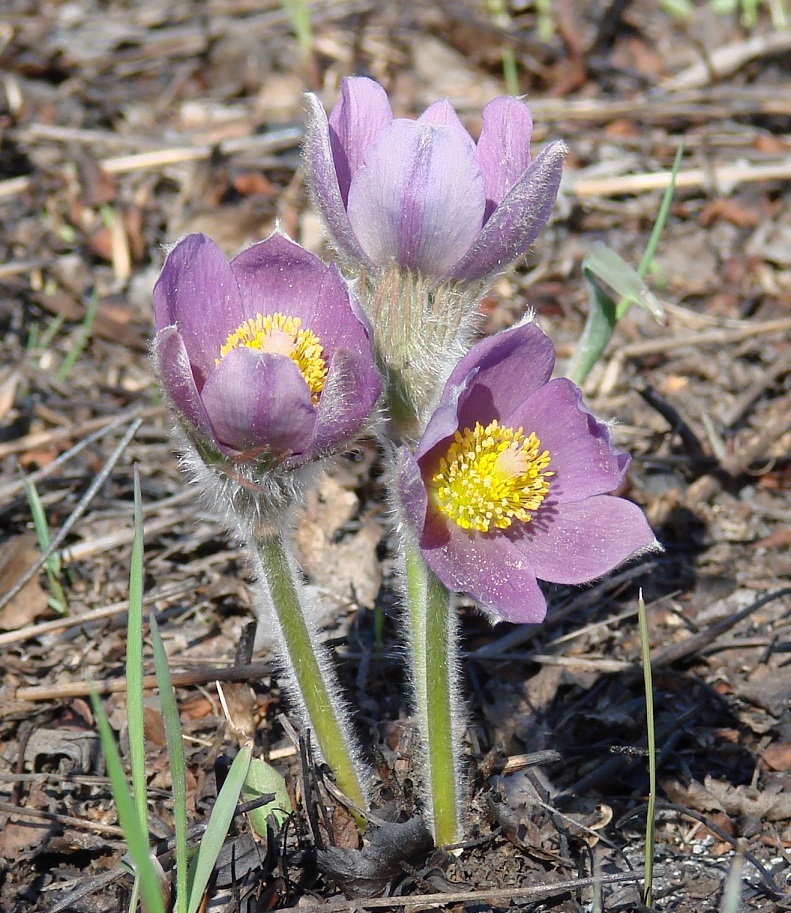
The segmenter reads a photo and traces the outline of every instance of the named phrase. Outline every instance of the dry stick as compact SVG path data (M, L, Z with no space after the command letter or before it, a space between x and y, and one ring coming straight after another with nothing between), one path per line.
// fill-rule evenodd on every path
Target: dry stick
M302 139L302 128L287 128L265 135L225 141L218 144L165 148L129 155L107 158L99 161L99 166L109 174L123 174L140 170L156 169L172 165L204 161L217 154L224 156L247 150L254 150L258 153L280 151L294 146ZM0 182L0 199L25 192L31 188L40 176L33 175L15 178Z
M22 479L17 480L0 487L0 505L23 491L27 482L34 484L49 476L57 469L88 446L99 440L111 431L128 421L129 415L121 415L98 429L61 454L49 464Z
M600 395L606 395L614 388L623 365L628 359L657 354L663 354L685 348L712 345L724 345L761 335L791 330L791 319L784 318L760 323L745 321L743 326L707 331L699 333L667 338L650 339L624 345L617 348L605 369L604 376L598 391Z
M0 801L0 812L24 818L43 820L75 828L80 828L109 836L123 839L125 835L121 827L103 824L99 822L51 812L35 808L16 805L10 802Z
M90 433L98 429L125 422L137 417L144 419L157 416L164 416L169 414L169 410L163 406L150 406L142 409L135 407L119 415L108 415L82 422L78 428L73 424L61 426L44 431L31 433L4 444L0 444L0 460L10 455L26 452L35 449L48 446L64 439L70 439L84 433Z
M0 609L10 602L38 572L56 551L71 531L107 479L126 448L144 421L138 416L133 422L107 461L62 527L52 540L49 546L29 569L22 576L13 587L0 598Z
M677 172L674 185L678 188L702 188L723 185L730 186L743 183L791 180L791 162L786 160L764 164L739 164L690 169ZM669 185L672 175L666 171L627 175L605 178L588 178L570 177L564 186L577 197L626 195L664 189Z
M687 816L704 825L721 839L731 845L735 849L739 849L739 842L709 818L702 814L677 803L662 802L657 805L657 811L672 811ZM786 896L784 892L773 879L772 875L759 860L742 845L741 849L745 859L749 861L756 869L764 885L775 898L782 898ZM626 814L616 822L616 827L621 828L627 821L641 814L646 810L646 806L642 805Z
M771 56L791 50L791 29L762 35L755 35L745 40L722 46L708 53L706 60L695 64L663 83L663 88L668 91L675 91L702 87L734 73L747 63L760 57Z
M745 417L750 408L764 393L768 389L779 380L782 375L791 372L791 350L787 350L784 354L779 355L775 363L768 366L760 379L745 390L734 402L732 406L722 417L722 422L725 427L730 428Z
M270 676L275 672L276 665L269 661L258 661L242 666L217 667L213 666L172 674L172 685L179 687L191 687L205 685L214 682L252 682ZM82 681L53 686L41 686L18 689L14 696L16 701L33 702L58 700L77 697L86 697L93 692L99 695L125 692L127 685L125 677L108 681ZM156 688L158 683L155 675L145 675L143 679L143 689Z
M749 442L728 453L720 460L716 471L703 476L691 484L687 490L686 501L691 504L707 500L719 491L727 479L734 479L746 472L751 463L765 455L770 446L791 430L791 413L782 418L778 416L776 422L771 422Z
M63 616L49 621L30 624L12 631L0 633L0 648L43 636L55 632L101 620L126 612L129 604L127 599L77 615ZM162 586L146 595L144 602L145 606L169 602L195 590L194 580Z
M482 888L475 890L374 898L357 898L353 900L325 901L319 903L300 905L300 913L343 913L363 909L401 908L414 905L419 908L437 906L444 907L451 904L468 903L488 904L500 906L513 900L550 897L569 892L575 893L579 889L596 885L634 883L640 880L640 873L622 873L574 879L546 884L528 885L509 888Z

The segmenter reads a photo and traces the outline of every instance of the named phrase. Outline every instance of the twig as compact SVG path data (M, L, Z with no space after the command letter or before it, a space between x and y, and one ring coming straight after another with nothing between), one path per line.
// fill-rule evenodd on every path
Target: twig
M258 661L244 666L206 667L186 672L176 672L172 674L172 682L175 687L192 687L217 681L224 682L248 682L272 675L275 669L275 664L268 661ZM103 695L115 693L122 693L126 691L126 678L121 678L110 681L82 681L53 686L41 686L19 689L15 694L15 700L29 702L50 701L76 697L85 697L92 693ZM156 688L158 683L155 675L143 676L143 685L145 689Z
M300 905L300 913L343 913L363 909L401 908L414 905L419 908L436 906L445 907L452 904L467 903L501 905L521 899L550 897L569 892L576 893L579 889L599 885L634 883L640 880L640 873L618 873L618 874L579 878L545 884L528 885L509 888L482 888L471 891L450 891L445 893L419 894L378 898L357 898L353 900L331 901Z
M676 188L689 188L730 187L743 183L791 180L791 161L785 160L766 164L742 163L684 170L677 173L675 181ZM664 189L669 185L671 178L669 170L649 173L627 175L605 178L583 178L571 176L563 183L567 190L577 197L629 195Z
M13 587L0 598L0 610L9 603L26 585L38 572L58 549L88 507L90 503L109 477L117 462L143 422L142 418L138 417L133 422L117 446L61 528L51 541L49 546L36 561L19 579Z
M668 91L675 91L699 88L733 74L748 62L757 58L777 55L791 50L791 31L776 31L763 35L754 35L745 40L722 46L708 53L706 60L694 64L663 83L663 88Z
M110 174L123 174L136 171L155 169L173 165L205 161L216 155L225 156L245 151L254 151L258 154L279 151L296 146L301 139L303 130L294 126L263 135L234 139L215 144L164 148L133 154L103 159L98 163L103 170ZM0 199L25 192L32 188L40 177L33 175L0 181Z
M745 859L751 863L759 873L760 878L768 892L776 898L782 898L786 896L767 870L755 856L744 848L741 841L735 839L707 817L682 805L666 802L662 802L657 804L657 811L672 811L689 817L705 825L706 828L736 849L741 845L742 853ZM616 827L620 828L629 820L642 814L646 809L647 805L642 805L625 815L615 823Z
M11 455L41 448L65 439L71 439L93 431L124 423L136 417L143 419L168 414L168 410L162 406L152 406L141 409L136 407L118 415L111 414L88 420L77 425L71 424L44 431L34 432L0 445L0 460Z

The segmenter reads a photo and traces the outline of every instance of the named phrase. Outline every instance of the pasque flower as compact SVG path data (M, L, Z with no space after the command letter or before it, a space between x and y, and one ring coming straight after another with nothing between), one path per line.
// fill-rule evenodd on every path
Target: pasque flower
M290 466L300 465L339 449L365 424L380 394L381 382L373 360L368 324L340 273L280 233L249 247L230 262L209 237L199 234L188 235L170 251L154 290L156 333L154 352L163 387L194 442L215 452L220 459Z
M528 107L517 98L499 97L484 109L482 131L476 145L447 99L432 104L417 120L394 118L384 88L368 78L352 77L343 80L341 98L328 118L316 95L307 95L308 113L305 147L306 169L316 205L340 254L370 271L382 271L394 264L403 270L421 274L439 282L470 283L491 277L525 251L546 223L558 191L565 148L559 141L548 146L534 162L529 155L532 120Z
M492 614L513 622L538 622L545 616L546 603L536 579L574 585L598 578L635 554L656 546L656 540L639 506L609 494L621 485L630 457L613 449L607 427L584 409L579 388L565 378L550 380L555 360L551 340L533 323L525 323L478 343L455 368L414 454L402 447L398 471L398 487L407 522L414 529L425 562L448 589L466 593Z

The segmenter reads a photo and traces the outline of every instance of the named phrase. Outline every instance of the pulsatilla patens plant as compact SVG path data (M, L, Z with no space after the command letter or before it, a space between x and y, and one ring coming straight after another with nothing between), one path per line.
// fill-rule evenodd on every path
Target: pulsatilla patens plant
M385 90L369 78L347 78L342 83L341 98L328 117L316 95L309 94L305 149L306 172L315 203L333 243L350 270L361 278L361 298L376 327L376 345L389 380L391 416L397 429L414 437L433 406L435 397L454 362L466 348L481 294L493 277L527 249L548 220L559 186L565 147L560 141L549 145L534 161L530 154L532 119L528 107L516 98L497 98L484 109L482 130L476 144L447 100L435 102L416 120L394 117Z
M638 505L608 493L620 487L631 458L612 449L609 430L583 407L580 390L566 378L551 379L555 359L552 342L535 323L525 323L476 344L454 370L414 453L402 447L398 472L400 500L425 562L447 588L469 595L492 616L513 622L540 622L546 614L546 602L536 580L579 585L602 576L631 556L654 545L656 540Z
M372 355L369 324L341 273L278 232L228 261L214 243L203 235L189 235L170 251L153 293L157 334L153 351L162 387L186 434L184 461L205 500L224 512L229 527L247 538L257 575L256 612L260 623L275 636L291 696L315 735L318 751L333 768L343 789L360 807L367 802L369 781L326 648L319 642L309 600L290 552L288 529L294 511L320 460L349 446L369 424L381 390L381 381Z
M249 247L229 263L213 241L201 234L190 235L172 249L154 289L156 334L154 350L162 385L192 440L216 454L218 460L257 465L264 471L275 466L295 468L342 449L366 425L380 392L380 378L372 360L369 324L336 267L329 266L278 232L266 240Z
M484 109L479 139L473 140L447 100L433 103L417 120L394 117L385 89L367 78L348 78L329 118L317 97L310 95L304 152L307 182L354 291L340 273L278 233L229 261L204 235L188 236L170 252L154 292L157 329L154 351L162 386L185 431L185 462L206 496L224 508L230 526L246 536L258 576L257 615L275 634L291 695L342 789L361 808L370 800L370 778L350 725L350 714L312 620L314 616L287 540L294 507L324 459L348 446L378 418L396 533L424 812L438 844L448 846L463 838L466 796L460 745L465 721L458 671L455 593L465 594L495 621L540 622L548 608L539 581L578 584L598 578L629 558L657 546L639 507L612 494L623 482L630 457L613 449L608 428L585 409L579 389L567 378L551 379L555 364L553 343L531 320L469 347L479 302L492 278L522 254L547 222L560 182L565 146L554 142L532 159L530 110L517 98L497 98Z

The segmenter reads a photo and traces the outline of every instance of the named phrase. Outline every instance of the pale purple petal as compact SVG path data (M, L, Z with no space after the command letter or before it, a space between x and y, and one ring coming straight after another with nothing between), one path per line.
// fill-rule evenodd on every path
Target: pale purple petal
M154 340L153 353L160 381L165 392L181 418L203 439L217 443L212 427L196 386L188 355L182 339L175 326L168 326L158 332Z
M465 531L434 510L430 510L424 480L417 461L407 448L400 448L396 474L399 496L410 525L417 533L422 554L426 562L447 588L467 594L485 608L507 620L515 622L537 622L542 620L546 611L546 604L528 560L520 549L497 534L482 535Z
M396 119L369 151L364 166L353 176L348 201L349 220L360 244L370 261L383 268L394 260L402 267L434 276L447 272L465 253L478 234L482 223L485 201L483 181L473 148L456 130L449 127L425 125Z
M346 205L351 178L362 164L366 151L394 119L386 91L377 82L365 77L346 77L341 84L341 98L334 107L329 118L329 129L330 141L341 198Z
M371 333L368 321L335 264L331 264L325 271L320 283L317 283L311 297L305 303L302 313L303 327L309 328L316 334L330 356L337 348L362 356L371 362Z
M406 446L401 446L398 451L395 474L395 480L399 496L399 500L405 511L407 520L410 525L417 533L421 534L426 520L428 501L426 489L417 460Z
M184 345L200 382L209 374L220 354L220 346L229 334L242 320L242 307L239 292L228 260L213 241L203 234L192 234L177 244L168 255L153 291L156 329L160 330L167 326L176 325L183 339Z
M506 267L529 247L548 221L558 193L566 148L563 143L557 142L547 147L511 189L483 227L474 243L460 262L448 271L446 278L454 281L469 282L490 277Z
M370 356L366 358L340 349L335 354L330 364L327 379L319 401L313 435L307 450L308 455L317 456L332 452L349 439L363 427L373 411L381 392L382 382Z
M305 160L305 169L314 203L335 246L344 257L366 266L372 266L356 238L347 215L344 198L341 194L331 143L328 120L320 100L312 92L305 95L307 107L306 129L303 149Z
M609 429L582 406L582 393L570 380L563 378L551 381L516 408L507 418L506 423L511 427L523 427L525 434L535 432L540 442L540 449L550 452L549 470L555 474L549 480L552 500L561 503L576 501L613 491L620 486L630 460L628 454L615 452L612 448Z
M657 547L654 535L642 511L636 504L621 498L600 494L582 501L539 508L532 521L522 526L522 536L511 544L520 548L540 579L556 583L575 584L588 582L604 575L637 553Z
M447 126L455 128L470 144L474 145L473 140L459 118L451 103L446 98L433 103L422 113L418 119L418 123Z
M532 116L527 106L517 98L501 97L490 102L483 111L481 132L477 145L477 156L484 178L487 199L486 220L531 165L530 142L532 130Z
M310 442L315 422L315 410L306 384L296 364L289 357L266 353L262 354L246 348L237 348L224 357L214 372L209 376L201 393L203 402L218 438L225 445L241 452L268 453L281 457L302 451Z
M237 256L231 264L240 292L245 319L280 312L290 316L302 317L311 312L314 299L328 269L321 260L282 234L276 233L265 240L252 245Z
M455 404L440 405L433 413L415 451L415 458L425 467L432 467L426 471L428 475L433 469L435 462L432 451L440 445L439 456L444 456L445 451L452 441L459 426L456 411Z
M522 324L481 341L460 361L448 381L441 401L446 402L446 396L453 396L460 385L466 382L467 386L459 397L458 411L460 428L474 427L476 420L485 425L494 419L504 420L525 400L545 385L551 376L555 360L554 348L548 336L533 322Z
M514 623L541 622L546 615L546 601L540 589L529 556L502 536L495 534L478 534L463 530L449 521L442 536L433 535L433 542L428 538L432 530L428 526L421 541L421 551L426 562L447 588L469 595L480 605L503 619ZM439 525L442 521L438 519L434 524Z

